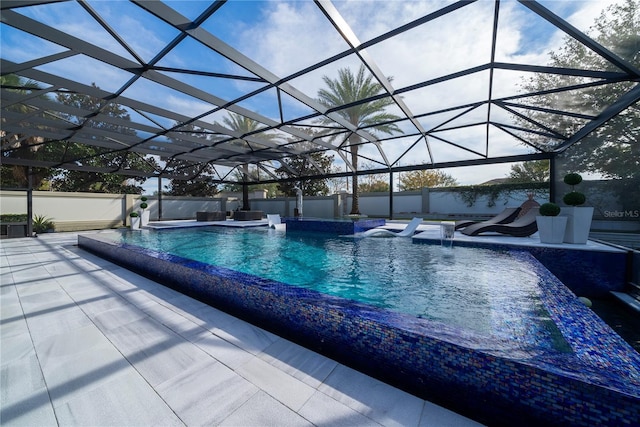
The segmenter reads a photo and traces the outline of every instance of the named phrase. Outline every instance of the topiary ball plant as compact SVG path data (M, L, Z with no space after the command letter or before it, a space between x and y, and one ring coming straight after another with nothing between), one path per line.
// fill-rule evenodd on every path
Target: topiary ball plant
M574 190L574 186L580 184L582 181L582 176L576 173L568 173L564 178L564 182L572 187L572 191L568 193L563 197L563 201L566 205L571 206L578 206L584 204L586 200L586 196L582 193L578 192Z
M584 204L586 200L586 196L582 193L574 191L568 193L563 197L563 201L566 205L573 206L578 206Z
M140 208L142 209L146 209L148 206L149 205L145 202L148 200L146 196L142 196L140 200L143 202L140 204Z
M558 216L561 210L561 209L557 204L553 203L545 203L540 206L539 211L540 215L543 216Z
M137 217L140 215L136 212L132 212L128 215L133 218L135 217Z
M568 173L564 178L564 182L572 187L581 183L582 181L582 176L577 173Z

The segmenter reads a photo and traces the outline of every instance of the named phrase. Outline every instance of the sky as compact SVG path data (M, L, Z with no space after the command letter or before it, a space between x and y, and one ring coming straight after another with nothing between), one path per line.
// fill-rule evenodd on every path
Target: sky
M204 23L203 28L278 76L283 77L344 50L347 46L312 1L251 1L231 0ZM366 53L386 76L391 76L394 89L403 88L422 81L488 62L490 58L493 0L480 0L471 6L369 48ZM549 54L562 45L563 35L515 1L501 1L496 61L545 65ZM361 43L453 2L449 1L355 1L332 2ZM91 1L87 2L114 28L143 60L150 61L176 34L176 30L143 12L135 4L113 0ZM74 2L26 8L18 11L76 35L131 60L136 60L92 20L90 15ZM488 87L487 75L474 75L408 95L403 99L412 111L424 111L486 98ZM74 58L43 66L44 71L64 74L66 78L89 84L96 81L103 90L116 90L131 77L127 73L89 58ZM245 75L250 73L230 61L205 49L195 41L187 39L178 49L163 58L157 65ZM141 78L123 94L151 104L166 107L192 116L212 109L210 104L167 89ZM539 2L584 32L606 6L623 0L555 0ZM55 53L62 50L50 44L43 47L41 42L20 33L19 37L7 26L1 25L2 57L18 62L34 59L29 52ZM209 91L226 100L234 99L259 87L258 83L180 75L180 79ZM338 68L349 67L355 70L360 65L353 55L289 82L292 86L312 97L324 86L322 77L336 75ZM509 175L510 164L444 170L463 184L475 184ZM247 101L242 105L272 119L278 119L274 90ZM522 78L521 73L503 72L493 90L494 97L515 93ZM211 1L165 1L188 19L195 19ZM457 160L469 155L465 152L432 140L435 161ZM525 147L498 143L501 135L492 135L498 142L491 145L489 155L508 155L528 152ZM470 130L461 143L474 150L484 151L484 129ZM384 149L392 160L397 159L416 139L407 139L385 145ZM310 111L285 96L285 118L302 116ZM401 166L428 161L426 149L422 148L397 161ZM157 191L157 180L152 179L144 186L146 194ZM372 146L362 152L375 158L380 156ZM222 115L204 118L212 122L221 120ZM437 123L424 119L423 125L427 128ZM132 120L144 120L133 113Z

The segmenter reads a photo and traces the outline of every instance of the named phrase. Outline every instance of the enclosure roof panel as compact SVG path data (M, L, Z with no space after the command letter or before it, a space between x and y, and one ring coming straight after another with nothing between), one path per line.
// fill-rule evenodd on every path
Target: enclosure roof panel
M71 158L61 143L97 148L92 156L106 159L128 153L151 156L170 166L172 161L233 167L249 163L269 171L295 157L317 152L334 154L335 161L354 170L349 154L353 150L365 164L389 171L410 164L427 167L497 161L514 156L537 158L564 151L637 104L640 99L640 72L634 47L598 43L589 36L589 22L579 19L590 9L603 9L608 3L597 0L578 2L515 0L481 1L300 1L87 1L5 1L1 3L2 157L4 164L107 171L149 177L173 173L168 166L131 171L127 165L98 165L84 157ZM380 88L376 93L359 94L329 106L318 95L344 69L357 73L361 66ZM548 48L561 46L560 40L569 40L596 60L565 66L551 65ZM384 102L386 115L377 122L352 122L349 112L373 102ZM576 101L598 87L611 87L614 95L596 107ZM525 82L546 77L550 85L543 91L533 89ZM383 126L392 126L394 132L380 132ZM243 129L238 120L251 125Z

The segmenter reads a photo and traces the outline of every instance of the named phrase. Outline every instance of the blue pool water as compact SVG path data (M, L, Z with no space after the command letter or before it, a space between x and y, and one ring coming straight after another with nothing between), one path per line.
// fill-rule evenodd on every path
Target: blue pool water
M539 279L526 262L507 251L457 247L452 250L438 246L412 244L409 239L355 239L316 233L281 233L274 230L208 227L154 232L115 234L121 243L126 243L318 291L327 294L355 300L379 307L468 329L480 334L531 343L562 350L565 344L540 300Z

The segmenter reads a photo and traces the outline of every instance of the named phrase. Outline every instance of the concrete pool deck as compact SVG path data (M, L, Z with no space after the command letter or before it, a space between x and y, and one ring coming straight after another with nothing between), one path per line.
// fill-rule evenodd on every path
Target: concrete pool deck
M0 422L3 426L18 425L322 425L435 425L470 426L478 423L365 375L79 249L77 245L77 233L55 233L33 238L1 240L1 401Z

